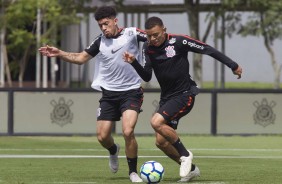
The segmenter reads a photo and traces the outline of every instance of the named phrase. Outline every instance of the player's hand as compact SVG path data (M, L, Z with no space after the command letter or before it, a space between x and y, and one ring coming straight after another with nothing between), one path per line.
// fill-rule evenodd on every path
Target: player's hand
M124 61L128 63L132 63L135 59L135 56L132 54L126 51L126 52L123 53L123 57Z
M51 47L47 45L43 47L41 47L38 49L41 54L45 56L51 57L55 57L59 56L60 51L59 49L55 47Z
M242 74L242 69L239 65L237 69L233 71L233 74L238 76L237 80L238 79L240 79Z

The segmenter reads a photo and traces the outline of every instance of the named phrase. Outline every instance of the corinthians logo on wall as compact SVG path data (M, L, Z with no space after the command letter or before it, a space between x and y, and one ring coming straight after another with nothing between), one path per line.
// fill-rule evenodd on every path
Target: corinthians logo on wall
M271 124L274 124L276 116L276 115L273 111L273 107L276 106L276 102L272 101L269 104L266 98L263 98L260 104L258 101L255 101L253 104L257 109L254 115L253 116L255 123L256 124L258 124L264 127L265 127Z
M73 101L72 100L68 100L67 103L63 97L60 97L57 103L55 100L52 100L50 103L54 108L51 114L50 114L52 122L53 123L55 123L61 126L62 127L67 124L70 123L72 123L73 115L73 114L70 109L70 107L73 103Z

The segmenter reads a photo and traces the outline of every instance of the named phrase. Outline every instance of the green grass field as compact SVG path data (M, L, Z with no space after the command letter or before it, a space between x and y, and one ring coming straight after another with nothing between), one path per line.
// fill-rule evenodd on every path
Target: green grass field
M101 184L122 184L129 183L127 164L125 159L123 138L119 136L115 136L116 141L121 145L120 160L120 168L117 174L112 174L108 167L108 153L100 146L95 137L42 137L38 136L30 137L8 137L4 136L0 138L0 184ZM199 184L243 184L247 183L258 184L278 184L282 183L282 136L250 136L246 137L234 136L219 136L215 137L209 136L183 136L180 137L184 143L194 154L194 163L197 164L201 171L201 177L194 180L190 183ZM137 140L139 144L139 153L138 168L144 162L150 160L155 160L161 162L165 169L165 175L164 180L160 183L176 183L179 178L179 166L168 158L154 146L154 137L146 136L137 136Z

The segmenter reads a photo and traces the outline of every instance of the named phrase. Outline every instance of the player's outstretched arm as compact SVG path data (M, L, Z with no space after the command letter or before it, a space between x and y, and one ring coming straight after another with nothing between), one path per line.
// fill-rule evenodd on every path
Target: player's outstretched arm
M76 64L83 64L90 60L92 56L88 54L88 53L84 51L79 53L75 53L67 52L61 50L55 47L52 47L47 45L42 47L41 47L38 49L41 54L48 57L59 57L65 61L68 62Z
M237 79L240 79L242 74L242 69L239 65L238 68L235 70L233 70L233 74L238 76Z
M41 47L38 49L41 54L45 56L52 57L58 57L60 52L60 51L59 49L55 47L51 47L47 45L42 47Z

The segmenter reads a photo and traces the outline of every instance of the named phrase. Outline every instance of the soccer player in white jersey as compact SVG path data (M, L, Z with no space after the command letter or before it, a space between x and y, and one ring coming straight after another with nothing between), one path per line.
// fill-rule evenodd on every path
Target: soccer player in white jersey
M95 17L102 32L84 51L77 53L65 52L55 47L47 46L38 49L44 56L53 57L58 57L67 62L77 64L83 64L90 60L92 57L96 57L95 66L95 77L92 83L92 88L102 91L102 97L100 100L100 105L97 111L97 138L101 145L108 150L110 154L109 161L110 168L113 173L117 173L119 165L118 158L120 147L114 140L111 134L115 121L119 121L122 116L122 129L125 142L125 152L127 159L129 170L129 177L132 182L142 182L142 179L138 176L137 171L138 145L134 134L134 130L143 100L143 91L141 87L141 80L135 69L123 61L122 55L125 51L129 51L134 54L138 59L138 41L146 42L146 36L144 32L136 28L119 28L117 24L118 20L116 17L117 13L114 7L104 6L97 9L95 13Z

